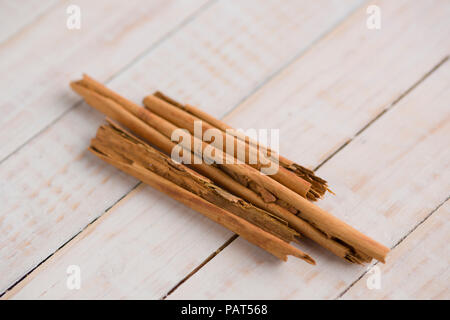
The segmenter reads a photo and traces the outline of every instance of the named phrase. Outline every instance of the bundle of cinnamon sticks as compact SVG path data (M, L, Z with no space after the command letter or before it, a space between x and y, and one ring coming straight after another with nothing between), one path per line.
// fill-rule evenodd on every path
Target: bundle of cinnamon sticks
M315 264L312 257L289 243L293 241L297 242L303 236L311 239L341 258L353 263L365 263L375 259L384 262L389 249L366 236L313 203L329 191L326 181L318 177L311 171L283 157L195 107L181 104L158 91L144 98L144 108L126 99L84 74L83 79L71 83L72 89L83 97L87 103L112 119L98 129L97 135L91 142L90 151L107 162L203 214L284 261L290 255L300 258L311 264ZM202 137L213 129L214 139L207 141ZM227 142L225 148L216 137L221 137ZM180 140L173 141L174 136Z

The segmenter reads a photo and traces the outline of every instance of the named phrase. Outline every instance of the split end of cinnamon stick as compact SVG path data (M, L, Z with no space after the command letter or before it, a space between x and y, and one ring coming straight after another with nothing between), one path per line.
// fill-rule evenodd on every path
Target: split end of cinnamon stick
M389 249L372 240L330 214L316 206L288 188L271 180L262 181L261 175L255 173L251 170L236 170L245 178L265 188L276 196L277 202L265 203L257 191L251 188L251 184L241 184L239 179L234 179L232 173L227 171L225 165L221 169L205 165L201 168L208 168L207 173L197 168L202 174L206 174L212 181L216 181L216 170L220 173L219 177L220 185L260 208L265 210L287 222L289 227L310 238L342 258L354 263L365 263L375 258L383 263ZM171 153L173 143L162 133L164 128L156 129L139 116L142 108L120 96L89 77L84 76L82 80L70 83L73 89L85 98L86 102L105 114L119 122L132 132L167 154ZM286 248L286 238L279 233L275 237L273 228L261 228L244 219L244 223L250 224L249 228L257 228L267 233L269 237L276 238L271 240L252 239L253 232L241 233L243 237L285 261L289 255L303 259L309 263L314 261L311 257L291 246ZM119 158L125 163L112 163L118 167L132 170L140 172L143 168L128 160L129 153L127 149ZM305 175L309 175L313 172L286 159L286 162L291 169ZM313 181L326 186L326 182L316 176ZM110 164L112 160L104 155L96 154ZM221 223L221 218L210 216L212 220ZM238 218L235 213L228 213ZM99 150L92 147L91 151ZM240 192L243 187L246 192ZM226 176L225 182L221 177ZM214 170L214 174L207 174ZM296 212L289 211L296 208ZM228 228L233 231L234 226ZM241 190L235 187L242 186ZM209 216L208 212L202 214ZM231 185L228 180L232 180ZM222 208L216 204L217 208Z
M269 154L276 156L275 152L241 133L241 134L231 127L222 121L199 109L189 104L183 104L179 102L160 91L157 91L150 95L144 98L144 105L151 104L152 98L156 97L161 100L184 111L185 112L203 121L209 125L225 133L228 130L236 131L236 137L250 146L256 147L260 150L264 150ZM291 161L277 154L280 167L297 177L289 180L294 181L299 178L303 180L303 185L298 187L301 189L307 190L299 192L309 200L316 201L322 198L329 190L327 181L315 175L314 171L310 170Z
M198 174L192 175L189 169L180 164L173 164L171 159L123 129L119 126L110 121L107 125L103 125L98 129L96 137L91 142L90 151L98 157L149 185L163 192L176 200L201 213L212 220L220 224L280 259L286 261L289 255L299 258L310 264L315 265L313 258L280 238L227 210L224 205L220 206L203 198L206 190L201 191L199 196L190 190L189 184L193 186L192 191L202 187L202 178Z

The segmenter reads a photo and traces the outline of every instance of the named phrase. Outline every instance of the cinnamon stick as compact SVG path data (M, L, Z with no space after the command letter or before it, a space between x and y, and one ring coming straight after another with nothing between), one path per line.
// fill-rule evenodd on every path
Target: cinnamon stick
M112 123L100 127L95 138L91 142L90 151L100 158L190 207L229 229L282 260L286 261L289 254L302 259L311 264L316 264L312 258L298 249L288 244L295 237L295 232L279 221L274 219L270 215L221 189L205 178L183 166L174 162L166 156Z
M306 168L278 154L269 148L252 139L241 132L228 125L222 121L195 107L189 104L182 104L161 92L157 90L153 95L163 100L201 120L210 128L215 128L220 130L225 133L232 132L232 135L241 141L263 152L273 158L278 159L279 164L299 177L311 183L311 188L307 195L308 199L315 201L323 196L327 190L331 192L328 187L327 181L315 175L314 171Z
M179 128L175 125L122 97L86 75L85 74L82 80L71 83L71 88L85 98L86 102L111 118L121 123L148 141L156 146L167 154L171 154L174 143L163 138L161 134L170 139L173 131ZM259 174L259 171L245 164L234 164L234 158L229 159L231 156L218 149L213 148L216 155L224 160L218 166L242 184L250 188L257 193L267 202L274 202L278 199L261 184L248 181L247 177L250 171L254 174ZM189 135L187 143L190 150L196 151L196 146L201 146L201 151L206 149L210 146L196 137ZM262 176L264 180L273 180L266 176ZM200 159L200 161L190 161L201 163L205 162ZM298 211L292 207L292 210Z
M178 127L186 129L193 135L195 135L195 121L201 122L201 131L200 133L203 137L203 132L210 129L215 129L221 134L222 138L221 144L228 139L234 142L231 150L224 145L224 151L231 156L240 160L258 170L261 171L268 166L275 166L279 168L275 173L270 175L270 177L306 198L311 188L311 183L301 178L282 166L278 166L278 160L273 157L268 157L254 147L221 131L198 118L188 113L157 97L151 95L144 98L144 103L146 108L163 118L172 123ZM217 141L213 141L211 145L216 146ZM239 153L237 150L242 150L245 152Z
M385 257L389 249L376 242L318 207L310 203L301 197L299 197L291 190L280 184L274 183L269 180L257 175L253 171L248 171L248 178L253 181L262 186L279 199L291 205L300 211L300 216L319 228L329 237L334 237L367 255L375 258L380 261L384 262ZM144 103L151 111L166 115L166 119L170 119L176 122L180 126L188 130L193 132L193 122L198 118L188 115L182 110L157 97L151 95L144 98Z
M103 126L98 129L96 137L91 143L92 147L99 149L98 144L124 156L128 159L150 170L208 201L213 203L245 219L268 232L273 234L288 243L295 240L294 237L299 235L293 229L289 228L287 222L269 213L254 206L218 187L210 180L180 164L176 163L171 159L125 131L118 126L110 122L108 126Z
M191 165L197 170L228 190L255 205L274 214L288 222L290 226L327 248L337 255L350 261L359 263L369 261L373 258L383 261L389 249L367 237L325 211L316 206L276 181L260 174L257 170L239 164L231 165L210 166L203 163ZM92 89L85 85L84 79L71 84L72 88L83 96L88 103L126 126L131 130L159 148L169 155L175 144L164 135L141 119L148 119L149 113L153 121L164 120L137 106L141 118L136 117L125 104L133 104L123 98L112 101L113 94L104 91L110 90L105 87ZM298 218L279 204L284 203L295 208L299 211ZM266 190L271 195L275 197L276 201L268 202L258 189ZM102 96L99 92L106 93L106 96ZM122 100L123 106L117 102Z

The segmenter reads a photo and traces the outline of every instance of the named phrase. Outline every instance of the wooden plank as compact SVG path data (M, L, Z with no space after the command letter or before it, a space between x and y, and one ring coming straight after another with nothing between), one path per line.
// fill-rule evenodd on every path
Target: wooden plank
M0 87L4 88L0 105L0 111L3 116L0 120L0 160L6 157L59 117L76 103L79 99L71 94L66 84L81 72L88 71L101 80L108 79L145 51L204 4L207 0L181 1L183 2L158 0L143 3L137 0L132 0L125 2L118 0L110 1L106 0L96 1L83 0L76 2L81 10L81 30L69 30L66 26L67 15L66 11L68 4L64 1L54 7L31 26L22 31L19 36L13 37L0 45L0 73L5 76L0 77Z
M143 93L149 94L156 90L162 91L176 99L198 105L217 117L222 117L234 108L244 99L294 60L305 53L315 43L360 6L365 1L359 0L346 1L344 5L341 1L329 0L309 1L305 0L280 2L275 0L265 1L263 6L259 0L240 1L233 0L219 2L197 18L195 22L186 26L182 31L172 36L170 40L157 48L147 57L141 60L130 71L135 74L132 79L119 82L126 87L126 91L130 98L141 102Z
M401 96L450 52L450 26L448 19L450 12L450 1L419 1L413 2L403 1L376 1L382 12L381 30L367 30L366 25L367 14L365 6L295 63L233 111L226 121L236 128L280 128L280 154L313 168L330 156L367 124Z
M137 182L100 163L84 152L102 117L84 107L72 113L1 164L0 169L1 183L0 240L0 293L6 289L113 204ZM23 132L27 137L30 129L37 128L31 122L48 121L50 112L54 116L71 107L79 98L70 92L68 81L85 66L99 74L100 79L110 76L133 57L157 40L202 5L204 1L190 1L178 6L175 2L159 1L144 6L139 2L82 1L78 4L85 9L81 33L70 33L65 27L65 20L61 22L61 15L65 13L65 4L59 5L18 38L5 43L0 48L0 68L5 76L0 79L4 89L0 109L3 115L0 140L12 142ZM129 11L137 7L140 15L151 13L136 26ZM54 44L58 42L67 47L56 51ZM48 59L46 63L40 63L37 59ZM115 45L124 49L110 50ZM91 59L95 53L100 60Z
M384 265L378 264L379 272L375 270L368 273L346 292L341 298L345 299L411 299L441 299L446 300L450 299L450 254L448 246L450 239L450 222L448 218L450 211L450 201L446 202L391 252L389 264ZM380 276L379 288L375 287L376 278L375 272ZM368 284L372 284L370 290Z
M159 299L187 273L202 261L203 256L198 253L207 253L220 246L227 237L231 236L231 232L155 190L147 186L141 185L117 205L92 224L73 241L50 258L53 263L44 263L14 290L8 293L4 298L9 298L16 292L20 293L14 298L69 299L83 299L87 298L98 299L119 299L132 297L138 299ZM66 285L68 277L67 268L72 265L79 266L81 273L81 290L70 290ZM186 256L189 251L193 256ZM93 245L97 251L93 252Z
M32 28L34 20L39 19L41 15L45 14L57 1L53 0L36 1L32 0L23 0L19 2L15 0L3 0L0 5L0 20L2 23L2 28L0 28L0 43L13 36L20 36L15 34L20 32L23 28Z
M447 148L450 131L450 110L447 105L450 98L450 62L443 65L392 109L377 121L322 167L317 171L320 175L329 177L338 196L328 198L321 203L323 207L375 239L391 248L447 198L450 187L450 153ZM241 239L237 239L174 292L169 298L204 298L211 299L270 298L275 299L336 298L367 269L362 266L351 265L332 256L320 248L301 246L302 250L311 254L316 260L318 266L314 267L292 260L285 264L279 263L264 253L255 250ZM386 267L396 263L388 255ZM408 292L409 298L417 298L413 292Z
M226 103L228 109L257 86L261 79L272 74L282 66L287 57L298 55L312 42L354 8L358 1L349 2L344 5L336 1L308 2L291 2L281 7L277 1L265 1L263 5L255 0L253 8L247 1L224 1L209 7L205 12L161 44L127 71L113 79L109 86L138 102L153 89L166 89L185 98L195 89L196 100L214 101L220 92L221 103ZM8 178L5 197L18 193L19 199L11 202L9 207L1 210L0 217L6 221L0 227L0 243L9 244L1 251L0 272L9 276L1 278L1 288L6 288L50 254L109 206L135 184L135 180L129 180L103 163L84 153L90 137L94 135L101 117L83 105L73 110L3 163L0 167L0 176ZM173 266L181 270L171 281L178 281L186 268L190 270L217 248L217 244L223 242L229 234L210 231L209 224L202 232L212 238L206 242L201 234L199 238L205 244L194 251L184 251L191 255L184 258L185 264ZM23 207L23 203L31 204L37 223L23 226L23 222L27 220L27 209ZM161 258L161 262L154 260L145 263L149 270L157 270L166 266L168 262ZM167 220L163 220L168 232L178 223L176 215L167 215ZM263 49L277 45L286 47L281 55L276 49L265 54ZM160 232L149 236L156 237L163 243L168 240L165 234ZM160 297L170 290L169 286L151 293ZM225 105L210 103L211 110L221 110ZM183 247L186 243L186 239L179 237L177 244ZM53 177L57 180L57 184L47 184L48 177ZM239 36L244 30L254 30L247 35ZM283 34L290 30L288 42ZM220 78L217 73L226 74L227 78ZM20 175L14 175L16 168L21 170ZM70 205L64 201L70 194ZM234 78L237 82L232 85L227 85ZM65 188L62 195L58 193L59 188ZM257 75L248 78L246 72ZM35 154L46 154L47 155L37 158ZM59 172L70 172L65 177ZM28 248L22 244L33 243ZM30 198L35 194L43 195L38 197ZM153 210L146 213L152 217ZM129 212L120 212L127 217ZM334 13L330 20L329 11ZM247 70L245 64L253 67ZM272 26L268 32L266 25ZM275 43L273 39L283 39ZM262 29L253 29L254 25Z
M103 118L85 105L43 134L44 142L37 138L0 166L0 202L2 202L0 220L0 273L0 292L5 290L48 256L111 206L125 193L130 191L137 181L101 163L92 155L87 152L86 147L95 133L95 129ZM45 143L52 140L53 144Z

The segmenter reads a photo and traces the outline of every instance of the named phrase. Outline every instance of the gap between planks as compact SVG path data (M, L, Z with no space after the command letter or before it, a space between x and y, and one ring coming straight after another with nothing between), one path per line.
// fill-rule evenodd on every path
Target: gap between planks
M391 251L393 250L405 240L419 227L424 223L447 202L450 198L450 196L447 197L447 198L434 209L422 220L409 231L391 247ZM337 300L341 298L357 283L369 272L371 268L379 264L379 261L375 261L377 262L371 264L369 268L365 271L354 281L345 289L337 296L333 300Z
M221 246L209 256L186 276L171 289L168 292L162 299L163 301L180 286L192 276L199 270L216 256L230 244L236 239L240 236L236 234L235 234L231 237Z
M387 108L385 109L363 127L355 136L355 137L365 130L368 127L382 116L400 100L416 87L418 85L430 74L436 69L445 61L441 61L441 63L435 67L424 76L417 82L407 90L398 98ZM329 157L320 164L319 165L316 169L323 165L324 163L330 159L341 150L345 148L353 139L354 138L350 139L345 143L336 151ZM267 81L264 81L258 85L253 91L238 103L238 107L242 101L244 101L254 93L264 86ZM192 272L193 275L196 271L197 271L204 265L208 262L218 254L217 250L207 259ZM290 63L284 65L281 69L277 71L270 76L268 77L270 78L274 77L276 74L284 68L288 67ZM116 74L111 77L108 81L109 81L113 78L117 77L118 75L124 71L123 69ZM176 290L181 283L179 283L176 287L171 290L168 294ZM232 241L231 238L224 244L231 243L235 238ZM224 245L219 248L220 250L224 249L227 245ZM191 272L184 280L183 282L187 280L191 274ZM128 193L127 193L120 199L116 203L118 202L125 197ZM299 54L297 58L301 57L302 55L303 54ZM124 68L128 68L131 66L129 65L128 65ZM74 104L72 108L77 106L77 104ZM411 232L415 230L415 228L412 229ZM59 119L57 119L53 122L55 122ZM41 132L39 132L35 135L37 135ZM49 256L46 260L52 256ZM107 209L109 210L111 207ZM93 221L93 222L97 220L97 219ZM141 58L143 57L142 55Z
M367 4L369 0L364 0L360 5L356 7L351 11L326 30L307 46L301 50L285 63L277 70L264 79L251 90L236 103L234 107L229 110L224 114L222 118L226 118L230 114L235 111L247 100L278 75L292 65L302 57L320 42L325 38L334 30L340 26L343 22L349 19L358 12L361 8Z
M288 68L314 47L337 28L360 10L363 6L367 4L369 0L365 0L359 5L350 11L329 28L327 29L306 47L302 49L286 62L270 74L252 89L229 110L225 114L222 119L239 108L246 100L252 96L278 75ZM146 49L118 71L104 81L107 84L125 72L173 36L184 27L193 21L205 11L219 0L210 0L185 19L179 24ZM89 223L82 229L39 263L3 292L0 293L0 298L20 284L24 280L41 265L59 251L67 246L71 241L75 239L89 227L95 223L99 223L100 218L121 201L142 184L140 181L132 188L118 199L114 204L105 210L97 217ZM231 237L219 248L210 255L201 263L164 295L163 300L167 297L230 244L239 237L236 234ZM0 165L30 142L56 123L72 110L82 105L83 100L80 100L40 130L29 139L4 158L0 160Z
M204 4L171 30L133 59L121 69L105 80L106 84L110 82L125 72L135 64L170 38L185 26L194 20L198 16L219 0L210 0ZM4 291L0 293L0 298L15 287L36 269L46 261L51 258L54 254L63 248L79 235L85 231L88 227L94 223L117 204L139 186L142 183L140 182L119 198L109 207L103 211L100 215L90 222L82 229L59 247L20 278ZM0 165L30 142L36 138L61 119L67 114L82 104L84 100L81 99L68 109L40 130L29 139L4 158L0 160ZM59 3L54 5L18 31L11 36L13 36L50 12Z
M104 81L104 84L107 84L125 72L149 54L174 35L184 27L196 19L199 15L210 7L219 0L209 0L190 15L185 19L183 20L171 30L166 33L163 36L134 58L127 64L109 77ZM0 165L23 148L25 146L36 138L41 134L51 127L65 116L74 109L82 104L84 100L81 99L75 103L61 114L39 130L10 153L2 159L0 159Z
M314 171L318 170L321 167L331 159L338 153L346 147L356 138L374 123L381 118L396 105L405 97L416 88L424 81L434 72L445 63L447 62L450 56L449 55L445 57L437 64L427 72L417 81L405 91L387 107L384 109L377 115L360 129L353 137L349 139L340 146L328 157L322 161L319 165L314 168Z
M75 234L69 239L56 249L55 251L40 262L34 267L20 278L20 279L15 282L8 288L3 292L0 293L0 299L6 294L20 284L24 280L33 272L52 257L56 253L67 246L69 244L76 238L86 230L91 227L93 227L95 223L99 223L99 219L102 217L112 209L118 204L127 196L139 187L143 183L139 182L128 191L124 195L119 198L111 205L103 211L100 215L95 218L77 233Z
M350 144L352 141L365 131L373 124L383 117L387 112L391 110L404 98L415 89L424 81L438 69L448 61L450 56L446 56L426 73L417 81L413 85L408 88L397 98L377 115L363 126L353 137L345 142L333 153L314 168L314 171L318 170L322 166ZM224 244L208 257L199 265L162 297L163 301L165 299L214 258L229 245L239 237L239 236L235 234L227 240ZM422 224L448 200L450 199L448 197L434 209L421 221L403 236L394 246L389 249L393 250ZM366 270L334 299L339 299L353 286L367 274L368 270ZM227 113L227 114L238 109L237 105L234 109ZM378 264L378 261L370 265L372 267ZM246 100L243 98L242 102Z

